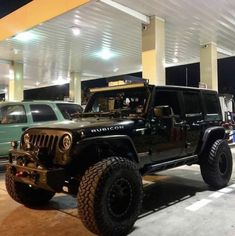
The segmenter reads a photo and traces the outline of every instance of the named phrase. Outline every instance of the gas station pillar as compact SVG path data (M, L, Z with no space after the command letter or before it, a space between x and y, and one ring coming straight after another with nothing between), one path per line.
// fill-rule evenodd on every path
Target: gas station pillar
M76 72L72 72L70 73L70 77L69 94L70 100L71 100L81 105L81 83L80 74Z
M16 62L12 62L9 72L9 77L8 96L8 100L11 101L20 101L24 99L23 82L23 64L21 63Z
M145 79L148 79L150 84L157 85L164 85L166 84L165 75L165 21L162 19L156 17L152 17L150 21L150 24L143 27L142 32L142 62L143 76L141 76Z
M212 89L218 91L218 80L217 61L217 48L216 44L211 42L202 46L201 45L200 54L200 82L201 84L209 89Z

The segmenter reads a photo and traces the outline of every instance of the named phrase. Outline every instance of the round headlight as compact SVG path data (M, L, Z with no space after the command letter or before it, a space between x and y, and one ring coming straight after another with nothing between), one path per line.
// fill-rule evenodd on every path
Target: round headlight
M27 133L26 133L23 138L24 143L26 144L30 144L30 135Z
M72 141L70 135L65 135L62 137L61 148L66 151L67 150L71 147Z

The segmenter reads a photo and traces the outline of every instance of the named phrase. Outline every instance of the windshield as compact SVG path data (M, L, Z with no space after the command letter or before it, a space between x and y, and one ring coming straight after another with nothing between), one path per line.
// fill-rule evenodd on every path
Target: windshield
M93 95L86 108L85 112L96 113L108 113L113 112L126 111L128 115L129 114L138 114L143 113L149 96L147 91L146 88L142 87L143 88L137 88L118 90L108 91L98 92Z
M81 106L76 104L62 103L57 103L57 106L61 112L64 118L65 119L69 119L67 120L72 119L80 116L79 115L81 112L82 114L82 108Z

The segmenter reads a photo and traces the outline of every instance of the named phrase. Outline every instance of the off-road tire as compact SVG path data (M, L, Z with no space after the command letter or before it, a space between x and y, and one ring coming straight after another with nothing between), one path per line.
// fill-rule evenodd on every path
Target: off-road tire
M126 235L132 228L137 218L141 208L143 192L142 181L136 166L134 162L118 157L111 157L101 161L90 167L85 173L81 181L78 192L78 213L84 225L92 232L99 235L118 236Z
M5 176L5 183L7 191L12 198L13 199L19 203L30 207L46 205L45 204L56 194L53 192L42 189L35 188L23 183L15 181L15 176L11 173L10 169L7 169Z
M230 179L232 173L233 165L232 154L227 142L225 140L219 139L214 142L206 155L206 152L201 158L200 163L201 173L204 180L207 184L216 189L218 189L226 186L228 183Z

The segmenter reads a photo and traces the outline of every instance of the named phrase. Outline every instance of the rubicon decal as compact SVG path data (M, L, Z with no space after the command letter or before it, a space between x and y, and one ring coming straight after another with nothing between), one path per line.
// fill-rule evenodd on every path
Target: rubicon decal
M124 126L120 125L121 126L117 126L105 127L101 128L91 129L91 133L97 133L111 131L123 130L124 128Z

